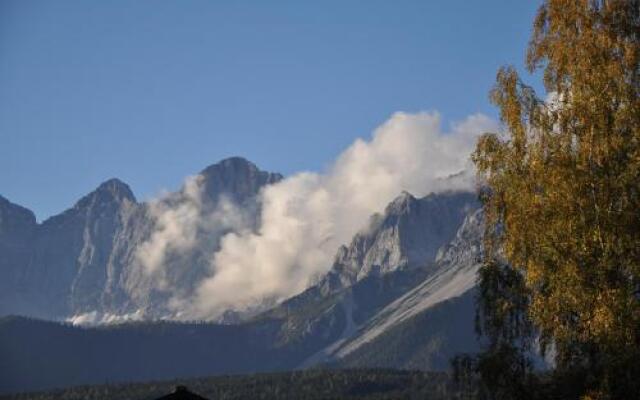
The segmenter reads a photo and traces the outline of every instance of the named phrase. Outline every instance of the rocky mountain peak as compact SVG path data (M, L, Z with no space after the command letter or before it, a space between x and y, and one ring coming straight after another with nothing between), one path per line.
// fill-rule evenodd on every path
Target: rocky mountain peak
M231 198L231 200L242 203L255 196L263 186L280 181L284 177L278 173L272 173L260 170L255 164L241 157L230 157L208 167L201 171L200 174L203 178L204 190L208 198L216 202L222 194Z
M75 210L76 211L91 209L98 207L106 206L119 208L126 203L136 203L136 199L133 193L127 184L115 178L112 178L102 183L93 191L86 195L77 202L72 209L60 215L65 215L67 212ZM55 219L59 216L55 216L49 219Z
M406 191L402 191L400 195L397 197L386 207L385 212L386 215L395 214L400 214L408 212L410 207L418 202L418 199L410 193Z
M2 196L0 196L0 241L11 239L12 236L18 236L26 231L32 230L36 225L36 219L34 213L30 210L11 202Z
M371 219L367 228L355 236L349 246L342 246L337 252L333 266L324 282L334 290L351 285L371 274L385 274L403 268L423 267L434 262L439 248L453 239L459 226L469 211L477 207L475 195L467 192L454 192L438 194L431 194L422 198L417 198L408 192L404 192L387 205L384 214L375 214Z
M254 163L242 157L234 156L222 160L203 169L199 174L207 178L218 176L227 176L231 174L244 175L259 175L261 174L276 175L280 174L270 174L260 170Z
M16 219L22 222L31 224L35 224L36 219L34 213L30 210L19 205L13 203L4 197L0 195L0 225L10 220Z
M113 178L106 181L99 185L95 192L97 194L104 196L109 196L120 201L125 199L132 202L136 202L136 198L132 191L128 185L122 181L116 178Z
M259 169L255 164L243 157L237 156L233 156L221 160L216 163L211 165L207 167L203 170L203 174L207 174L207 171L211 171L223 169L250 169L258 171Z

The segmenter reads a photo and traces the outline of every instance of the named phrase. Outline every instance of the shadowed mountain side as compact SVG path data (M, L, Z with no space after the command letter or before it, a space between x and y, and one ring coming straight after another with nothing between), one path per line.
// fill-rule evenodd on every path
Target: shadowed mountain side
M336 340L345 327L344 315L327 313L318 323L327 327L324 331L310 327L310 333L287 341L277 339L283 327L278 320L263 320L257 323L234 325L194 324L164 322L156 323L139 323L97 328L84 328L18 317L7 317L0 319L0 393L41 390L80 385L185 378L210 375L235 374L291 370L301 365L304 360ZM471 306L471 294L460 297L440 304L402 323L353 352L335 366L383 366L418 369L446 369L448 357L460 352L476 350L471 320L465 320Z
M457 354L464 353L473 353L478 351L480 344L475 334L473 317L475 308L474 302L475 290L471 290L461 296L447 300L432 307L429 311L417 315L400 323L347 355L336 364L341 367L376 367L405 369L444 370L449 367L450 359Z
M202 324L154 323L130 324L101 328L84 328L16 317L5 317L0 322L0 392L46 389L77 385L190 377L216 374L241 373L286 369L292 364L288 361L286 352L280 351L276 354L269 344L273 341L274 327L266 324L249 329L245 326Z

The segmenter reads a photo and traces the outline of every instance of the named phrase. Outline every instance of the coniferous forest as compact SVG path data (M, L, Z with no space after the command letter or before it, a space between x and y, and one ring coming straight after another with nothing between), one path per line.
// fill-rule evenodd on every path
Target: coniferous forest
M447 374L390 370L366 370L311 370L285 373L263 374L243 376L216 377L195 379L129 384L82 386L61 390L1 397L4 400L108 400L114 399L149 400L171 393L177 385L184 385L192 392L212 400L239 400L260 399L264 400L287 399L411 399L438 400L464 398Z

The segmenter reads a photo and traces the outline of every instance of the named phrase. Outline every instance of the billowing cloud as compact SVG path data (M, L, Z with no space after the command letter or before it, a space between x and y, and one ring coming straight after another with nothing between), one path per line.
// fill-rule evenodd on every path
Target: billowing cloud
M143 267L145 272L149 274L161 274L167 256L172 252L185 252L190 250L195 246L202 200L201 187L198 183L201 178L196 176L186 178L182 191L177 194L166 195L149 203L149 212L155 223L155 228L149 239L137 248L136 257L137 262Z
M449 131L442 131L440 114L433 112L423 112L413 114L398 112L375 130L370 140L358 139L338 157L330 168L323 173L302 172L265 188L261 194L262 212L258 231L241 230L226 234L221 241L221 248L212 256L210 276L200 283L191 300L179 302L184 315L194 318L214 318L227 309L241 309L254 306L265 299L276 301L290 296L306 288L313 279L326 272L339 245L347 242L365 223L371 214L380 211L404 189L419 197L435 191L473 189L473 174L460 174L453 178L448 178L465 170L470 171L469 155L479 134L497 130L497 123L482 114L476 114L452 125ZM181 247L190 244L191 229L179 228L166 221L155 242ZM190 210L177 210L183 221L191 220ZM160 255L150 258L149 265L151 269L162 259ZM172 241L175 236L182 237L176 242Z
M176 290L175 282L170 282L170 275L174 278L182 276L168 269L179 264L188 264L185 268L196 268L189 257L196 250L202 253L212 252L218 249L217 243L220 236L229 231L243 231L249 224L248 215L224 196L213 206L205 202L204 193L203 176L197 175L187 178L181 190L175 193L166 194L148 204L148 210L154 224L150 237L138 246L135 253L136 263L141 267L143 274L150 278L154 287L163 290Z

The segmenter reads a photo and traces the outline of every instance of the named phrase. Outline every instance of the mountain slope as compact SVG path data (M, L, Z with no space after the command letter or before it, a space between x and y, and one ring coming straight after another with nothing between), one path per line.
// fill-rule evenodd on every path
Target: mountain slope
M56 323L13 317L4 317L0 322L0 392L31 390L85 384L173 378L228 373L247 373L256 370L276 370L278 360L269 348L270 336L263 328L260 332L264 335L258 335L245 327L205 324L147 323L122 325L98 328L84 328Z
M458 354L478 352L480 345L474 329L475 290L470 290L459 296L447 299L415 314L387 328L374 338L361 344L350 352L338 358L334 363L339 366L349 368L367 367L428 370L448 370L451 358Z
M481 257L481 242L482 214L479 210L468 215L451 243L441 249L435 264L434 273L417 286L388 305L364 324L355 337L344 344L336 351L335 356L341 358L352 352L364 344L373 340L383 333L395 326L446 300L463 295L475 286L477 271L480 265ZM473 320L473 313L465 313L469 320Z
M283 343L302 341L309 343L308 337L321 331L324 344L315 342L315 351L299 366L304 367L337 360L409 317L419 314L440 302L461 295L474 285L479 253L480 222L475 197L468 193L445 193L416 199L405 193L389 205L384 214L376 217L379 222L362 234L356 236L349 247L339 251L333 268L319 283L264 314L262 318L275 318L283 321L280 337ZM378 252L382 247L386 253L395 253L399 264L389 264L391 268L369 268L367 253ZM348 258L351 262L345 274L343 254L357 254L366 256ZM415 244L434 251L413 252L410 244ZM358 276L351 271L367 271L352 283L348 279ZM341 322L330 325L318 323L328 319ZM405 220L412 220L412 229L406 229ZM381 237L392 245L379 246ZM409 258L409 254L422 254L424 258ZM473 314L463 310L464 316L473 319ZM400 203L409 207L396 207ZM431 233L442 232L440 236ZM419 239L430 238L426 242Z

